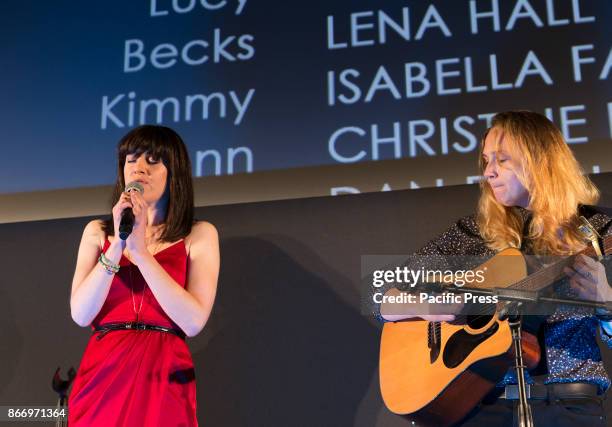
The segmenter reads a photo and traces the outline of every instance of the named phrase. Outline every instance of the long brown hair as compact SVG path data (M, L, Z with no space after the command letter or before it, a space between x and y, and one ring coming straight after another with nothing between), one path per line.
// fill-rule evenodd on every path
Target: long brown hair
M173 130L167 127L154 125L143 125L128 132L120 141L118 145L118 164L116 184L111 199L111 207L116 204L125 188L124 169L127 155L134 154L139 155L145 152L153 157L162 161L168 171L166 186L168 197L167 207L163 221L163 228L159 240L167 242L172 242L183 238L189 234L194 221L194 200L191 164L185 144L179 135ZM105 222L103 229L106 235L114 235L114 229L112 217Z
M526 111L511 111L497 114L492 120L492 124L483 137L480 148L480 171L483 175L486 165L483 159L484 142L489 132L503 132L504 140L512 158L520 159L520 166L512 169L529 193L529 209L532 215L527 237L532 241L534 252L540 254L567 254L574 253L584 247L583 239L577 230L578 214L579 205L596 204L599 198L599 192L592 182L585 175L558 128L542 114ZM510 247L521 248L524 226L522 217L516 208L504 206L497 201L488 182L484 179L481 183L481 194L478 207L478 221L480 232L491 249L500 250Z

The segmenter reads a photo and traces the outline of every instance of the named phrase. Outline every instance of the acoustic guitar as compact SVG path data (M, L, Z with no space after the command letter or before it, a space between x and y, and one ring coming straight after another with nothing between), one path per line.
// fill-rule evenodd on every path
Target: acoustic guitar
M385 323L381 339L379 374L382 397L389 410L397 414L403 415L421 425L441 427L452 425L460 420L483 399L504 376L515 360L511 332L507 320L500 320L494 307L490 314L468 316L460 322L431 322L419 319ZM542 290L564 277L563 268L573 263L574 256L561 259L529 275L527 261L521 252L515 249L506 249L474 270L486 271L484 282L469 285L473 288L507 288L534 291ZM537 338L523 330L522 337L523 360L528 369L536 367L541 356ZM612 235L603 240L606 254L612 247ZM580 253L595 255L591 247Z

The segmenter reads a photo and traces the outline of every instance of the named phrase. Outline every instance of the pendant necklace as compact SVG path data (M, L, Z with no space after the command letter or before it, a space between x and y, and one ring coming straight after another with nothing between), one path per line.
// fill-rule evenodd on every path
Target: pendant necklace
M139 320L139 315L142 309L143 303L145 297L146 289L146 281L143 285L142 292L139 305L138 310L136 310L136 305L134 293L134 289L133 270L136 266L130 259L131 264L129 268L129 272L130 288L132 301L133 311L136 317L136 322L140 321ZM159 247L159 241L154 248L155 252Z

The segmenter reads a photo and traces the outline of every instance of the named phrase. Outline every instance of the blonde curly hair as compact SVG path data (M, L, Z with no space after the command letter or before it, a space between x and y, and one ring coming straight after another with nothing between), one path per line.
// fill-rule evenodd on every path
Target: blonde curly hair
M491 127L486 131L480 146L480 171L483 175L487 164L483 158L484 143L487 135L492 134L498 142L503 139L505 149L513 159L518 159L518 166L509 166L529 193L529 210L533 213L527 236L532 242L533 253L553 255L569 255L584 248L584 240L577 230L579 205L594 205L599 199L599 191L584 173L558 128L542 114L526 111L511 111L497 114L493 119ZM499 251L510 247L521 248L523 236L523 217L515 207L506 207L497 201L489 183L484 179L480 184L481 194L479 201L477 220L481 234L490 248Z

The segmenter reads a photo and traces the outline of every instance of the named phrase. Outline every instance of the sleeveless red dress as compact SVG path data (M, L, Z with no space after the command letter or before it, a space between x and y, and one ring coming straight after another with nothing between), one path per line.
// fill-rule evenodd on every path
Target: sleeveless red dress
M149 330L119 330L106 333L99 341L96 337L101 333L93 334L86 347L69 398L69 427L109 427L143 427L188 427L197 426L196 409L196 394L194 368L190 352L184 340L174 334ZM138 268L122 255L120 262L121 269L114 277L105 303L92 323L92 327L109 323L120 323L136 321L135 306L137 311L142 303L138 318L139 322L179 329L165 313L148 287ZM154 255L155 259L178 284L185 287L187 275L187 252L182 239ZM104 252L111 245L107 239L103 248ZM134 290L132 298L131 286Z

